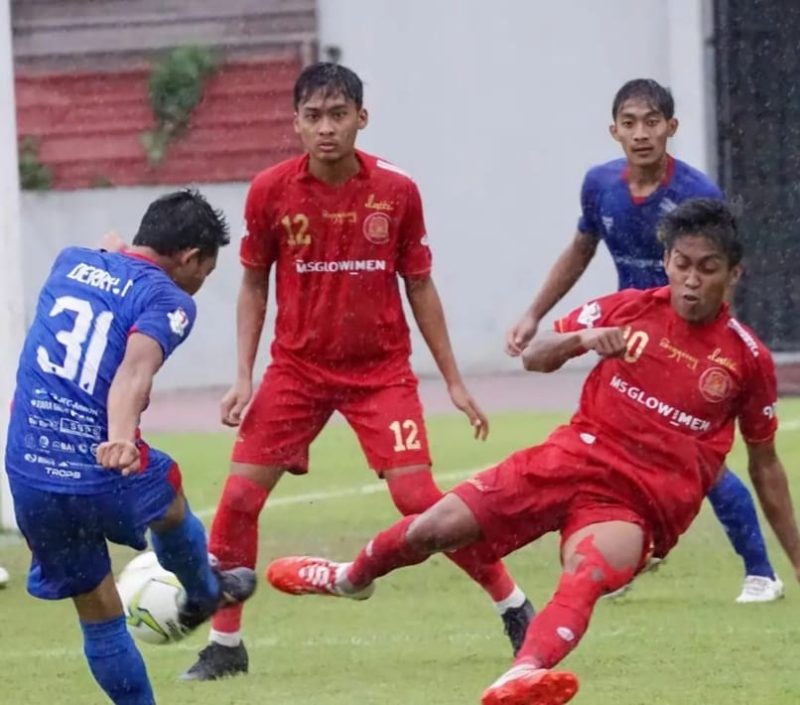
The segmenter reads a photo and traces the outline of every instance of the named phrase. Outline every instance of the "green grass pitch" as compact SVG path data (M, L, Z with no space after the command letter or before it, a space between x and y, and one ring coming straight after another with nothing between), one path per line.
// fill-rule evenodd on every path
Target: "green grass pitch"
M374 598L363 604L324 598L293 598L274 592L265 582L246 609L245 638L252 659L250 676L209 684L186 684L175 680L205 642L205 629L177 646L141 646L160 704L203 705L268 703L286 705L456 705L478 702L481 690L508 667L511 653L499 620L484 594L445 560L437 556L422 566L401 571L380 582ZM597 705L796 705L800 700L800 674L796 667L800 630L800 590L771 533L767 532L773 559L787 586L787 598L776 605L735 606L742 577L741 567L708 506L658 573L642 576L627 598L599 604L586 639L564 665L578 673L582 689L574 702ZM308 477L284 479L262 517L259 573L271 557L300 552L349 559L375 533L397 517L381 483L368 471L352 434L344 424L332 424L312 448L312 472ZM0 537L0 562L12 572L12 583L0 595L0 702L33 705L75 704L98 705L107 701L91 679L82 656L80 632L70 602L44 603L27 596L23 587L28 555L22 542ZM482 445L471 440L466 422L457 416L432 417L429 426L437 472L444 487L524 446L539 442L564 415L495 414L490 441ZM180 461L190 502L208 523L225 476L232 435L215 434L150 437L152 443L170 452ZM555 537L547 537L537 545L522 550L507 560L512 572L537 605L543 604L551 593L558 570ZM787 428L779 435L779 448L792 481L795 497L800 497L800 400L785 400L780 408ZM743 449L738 445L729 461L732 469L746 475ZM130 550L114 549L116 571L133 555Z

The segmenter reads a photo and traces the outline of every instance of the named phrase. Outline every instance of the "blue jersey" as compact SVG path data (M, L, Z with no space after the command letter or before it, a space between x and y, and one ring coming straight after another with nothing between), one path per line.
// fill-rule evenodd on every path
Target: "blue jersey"
M20 357L6 450L6 468L14 481L37 489L72 494L95 494L112 490L130 479L97 465L94 454L99 443L107 439L107 402L110 385L124 357L128 336L135 331L157 340L166 359L189 334L197 314L193 299L176 285L157 264L131 253L116 253L73 247L61 251L40 293L34 319L27 334Z
M662 262L663 248L656 238L657 223L662 216L673 209L682 201L695 197L724 198L721 190L704 174L685 163L671 158L664 182L649 196L643 199L634 199L630 193L627 175L627 161L621 158L590 169L584 179L581 195L582 212L577 230L605 241L617 270L620 289L631 288L644 289L662 286L668 283Z

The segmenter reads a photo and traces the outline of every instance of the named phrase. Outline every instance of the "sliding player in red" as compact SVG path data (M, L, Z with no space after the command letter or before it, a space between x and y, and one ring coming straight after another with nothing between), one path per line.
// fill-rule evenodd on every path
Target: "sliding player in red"
M749 453L749 470L764 513L800 577L800 541L784 468L776 454L776 382L771 354L752 332L732 317L723 299L739 276L742 252L732 215L721 201L694 198L681 204L663 219L659 232L670 286L646 290L627 290L595 300L557 321L556 331L537 334L521 354L526 370L554 372L571 358L594 350L601 358L585 382L579 408L569 424L556 429L544 444L522 451L457 487L422 516L408 516L374 538L351 564L308 557L291 557L272 563L267 579L284 592L329 594L363 599L371 593L375 579L399 567L423 562L432 553L471 545L488 556L501 557L551 531L561 531L563 571L552 600L534 617L512 668L483 693L482 705L563 705L577 693L578 680L571 672L552 670L581 641L598 598L627 584L651 555L664 558L696 516L707 492L716 482L732 442L737 418Z

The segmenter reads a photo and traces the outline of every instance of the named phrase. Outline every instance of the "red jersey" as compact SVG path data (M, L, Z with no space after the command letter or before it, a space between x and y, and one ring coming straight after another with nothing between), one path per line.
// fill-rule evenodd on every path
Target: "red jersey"
M246 268L267 270L276 263L277 312L272 358L287 357L301 365L309 365L346 383L379 384L408 367L411 348L409 330L404 315L397 277L425 277L431 272L431 255L427 241L420 196L415 183L396 166L359 151L356 155L361 167L358 173L341 186L329 186L308 173L308 155L289 160L261 172L251 184L246 204L246 233L240 247L240 260Z
M671 306L669 287L646 290L625 290L590 302L556 322L556 331L566 332L595 327L622 327L628 345L625 357L601 360L588 376L583 388L579 408L568 426L557 429L550 440L574 448L576 437L607 466L607 479L653 525L657 549L662 555L671 548L699 510L703 498L716 481L733 441L736 418L747 443L771 442L778 427L775 412L777 393L774 364L770 353L750 330L731 316L726 305L714 320L704 325L691 324L679 316Z

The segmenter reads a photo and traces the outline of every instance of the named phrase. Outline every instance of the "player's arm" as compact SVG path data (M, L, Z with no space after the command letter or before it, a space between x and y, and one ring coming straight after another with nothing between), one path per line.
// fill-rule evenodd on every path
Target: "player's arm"
M747 445L749 463L748 469L761 506L768 521L795 570L796 575L800 580L800 539L788 482L785 470L775 448L774 441Z
M507 333L506 350L509 355L518 356L535 334L542 319L572 288L579 279L595 255L599 240L594 235L577 231L572 241L561 254L549 272L544 283L526 312L514 327Z
M98 462L102 467L119 469L124 476L137 471L141 468L139 450L135 442L141 413L147 405L154 377L163 362L164 356L161 345L150 336L134 332L128 338L124 358L113 379L109 390L107 411L108 417L108 440L99 445L96 454Z
M427 275L419 277L405 277L406 294L416 322L423 337L445 382L454 405L468 416L470 422L474 429L476 438L485 439L488 434L488 421L469 393L463 381L455 359L439 294L431 276Z
M224 397L221 403L221 419L225 425L236 426L240 423L243 412L252 394L252 377L259 344L266 316L269 284L270 266L262 268L244 268L237 300L236 326L237 330L237 372L236 383Z
M600 327L568 332L546 331L536 335L522 353L523 366L527 371L550 372L558 370L570 359L591 350L604 358L621 356L626 351L626 343L621 329L617 327Z

